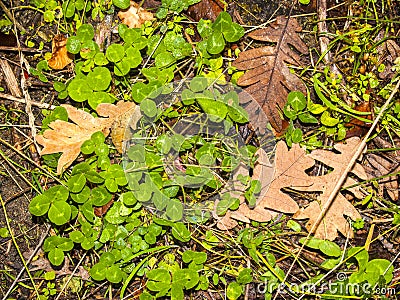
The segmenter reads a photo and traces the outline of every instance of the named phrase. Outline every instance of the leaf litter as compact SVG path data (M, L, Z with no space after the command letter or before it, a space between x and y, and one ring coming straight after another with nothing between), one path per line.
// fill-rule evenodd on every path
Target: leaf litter
M107 103L99 104L96 110L100 117L94 117L89 113L66 104L62 105L67 111L68 117L73 123L60 120L53 121L48 125L51 129L36 137L37 142L44 147L40 154L42 155L63 152L58 162L57 169L57 174L60 174L76 160L80 153L82 144L91 138L92 134L96 132L102 132L107 138L111 129L113 143L116 147L118 151L122 152L122 141L128 124L136 125L135 121L141 117L139 106L131 102L119 101L116 105Z
M236 219L247 223L251 220L262 222L268 221L278 213L294 214L295 219L309 219L305 227L309 230L314 226L324 205L335 187L336 183L352 158L353 150L360 144L360 139L355 137L349 139L344 143L339 143L333 147L336 152L327 150L314 150L309 154L297 144L293 144L293 146L289 151L284 141L277 142L274 168L271 168L266 156L260 152L255 167L255 179L259 179L262 183L262 191L255 207L251 209L243 200L238 210L230 212L218 221L218 229L231 229L237 225ZM328 210L322 222L316 227L315 236L319 238L333 240L338 236L338 232L352 236L349 224L345 216L349 217L353 220L361 218L359 213L343 194L339 193ZM281 190L287 188L300 192L317 192L316 200L312 200L306 208L300 208L297 202L289 195ZM318 176L308 175L307 171L315 165L317 160L333 169L326 174ZM357 163L350 173L363 180L368 178L361 164ZM362 199L363 195L358 186L347 190L357 197ZM348 177L345 186L352 186L358 181L352 177ZM259 177L260 172L265 173Z
M248 71L238 80L238 86L246 86L245 91L252 95L264 110L272 126L278 134L283 132L287 128L287 123L281 117L281 112L286 102L289 91L300 91L306 94L306 88L302 81L294 74L290 70L286 63L296 66L301 66L301 57L292 47L302 54L308 54L308 47L299 37L298 32L301 32L302 28L294 18L287 18L283 16L278 16L275 22L268 27L251 32L248 36L255 40L274 43L278 44L275 46L266 46L245 51L240 53L233 65L239 69Z

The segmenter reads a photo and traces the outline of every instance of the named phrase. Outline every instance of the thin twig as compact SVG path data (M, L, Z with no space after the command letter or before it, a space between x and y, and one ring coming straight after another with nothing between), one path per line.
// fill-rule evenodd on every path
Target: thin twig
M25 103L25 99L17 97L3 93L0 92L0 98L4 99L21 103ZM45 103L35 102L36 101L31 101L31 104L34 106L44 109L48 109L52 110L55 109L56 106Z

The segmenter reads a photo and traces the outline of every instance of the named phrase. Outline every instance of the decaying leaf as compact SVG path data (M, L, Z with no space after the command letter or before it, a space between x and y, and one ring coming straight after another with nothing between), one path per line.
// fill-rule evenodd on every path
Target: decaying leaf
M334 146L335 149L341 153L336 153L332 151L324 150L315 150L311 152L309 156L316 160L321 162L333 168L331 172L325 175L315 177L315 185L301 190L306 191L322 191L317 200L310 203L309 206L295 214L295 218L302 219L308 218L309 220L305 226L309 230L313 227L321 211L321 209L328 200L338 180L345 170L360 142L359 138L354 137L347 140L345 144L341 143ZM353 237L353 232L345 217L346 216L354 220L361 218L361 216L348 200L339 192L327 211L323 219L316 228L315 232L315 236L319 238L333 240L338 236L338 231L347 236ZM351 172L360 179L367 179L367 175L360 164L356 163ZM343 186L350 186L356 183L356 180L349 176ZM357 187L350 190L356 196L362 196L362 193L358 194Z
M54 37L52 43L52 56L48 62L48 66L53 69L58 70L60 70L64 68L73 61L73 54L69 53L66 48L67 39L63 34L59 34L55 36Z
M300 66L300 56L291 46L304 55L309 51L306 45L297 34L301 31L301 28L295 19L278 16L276 22L271 24L268 28L257 30L248 35L255 40L277 43L277 46L267 46L253 49L242 52L233 64L238 69L247 71L238 81L238 85L243 86L248 86L245 90L253 96L258 102L265 112L272 126L278 134L285 130L287 125L281 119L280 114L287 100L288 92L293 90L306 92L304 84L295 74L291 73L289 68L286 63L297 66Z
M139 6L140 5L133 1L130 1L130 6L127 10L122 10L118 13L118 17L120 18L122 23L126 25L130 28L140 28L143 23L154 18L153 14L145 9Z
M187 11L188 15L196 21L198 21L201 19L205 19L209 20L214 21L223 10L224 12L224 4L222 1L218 0L203 0L189 7Z
M43 134L36 137L37 142L44 147L41 152L40 155L63 152L58 162L57 170L57 174L61 174L63 170L70 166L79 155L81 146L85 141L90 139L92 134L100 131L107 137L115 122L126 127L127 121L121 121L127 114L131 115L130 121L134 123L140 118L140 110L138 106L132 102L119 101L116 105L105 103L99 104L96 110L100 117L96 118L84 111L76 108L70 105L62 105L67 111L69 119L74 123L58 120L54 121L49 124L50 130L46 130ZM113 137L116 144L122 143L122 137ZM116 131L118 126L114 127Z
M309 154L296 143L289 151L283 141L278 142L275 157L275 166L272 173L265 161L265 157L260 154L255 166L253 179L259 179L262 183L262 191L254 209L249 208L243 200L238 210L230 212L220 220L219 229L232 228L237 225L236 219L247 223L251 220L262 222L271 219L271 215L281 212L293 214L296 219L309 219L306 228L310 230L317 220L323 206L327 201L339 178L346 168L352 156L360 141L358 138L352 138L347 140L345 144L337 144L334 149L340 153L324 150L314 150ZM361 217L359 213L343 195L339 193L320 224L316 227L315 236L320 238L332 240L337 237L338 231L345 235L352 234L349 224L345 218L347 216L354 220ZM290 188L297 191L310 192L318 192L317 200L313 201L305 208L300 209L297 203L288 195L281 190L284 188ZM334 170L322 176L309 176L306 171L315 165L315 161L320 161ZM357 163L351 173L361 179L366 179L367 175L361 165ZM359 198L364 196L357 187L352 187L349 191ZM355 178L349 177L343 186L350 186L356 183ZM258 175L261 169L265 173L262 176ZM273 176L268 178L273 172Z

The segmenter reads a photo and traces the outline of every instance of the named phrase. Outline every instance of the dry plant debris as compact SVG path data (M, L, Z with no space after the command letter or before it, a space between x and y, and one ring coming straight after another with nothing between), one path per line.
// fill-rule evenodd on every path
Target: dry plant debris
M58 34L53 38L52 43L52 56L48 62L48 66L53 69L58 70L60 70L64 68L71 63L72 63L74 57L73 54L72 54L68 52L66 47L67 39L63 34Z
M303 83L295 74L291 73L289 68L286 63L297 66L301 66L300 59L300 55L290 47L292 46L298 51L303 54L308 53L308 47L300 38L298 34L302 29L296 19L279 16L276 21L266 28L257 30L247 35L255 40L276 43L276 46L266 46L249 50L242 52L233 64L238 69L247 71L238 81L238 85L248 87L244 89L253 96L259 103L265 112L271 124L278 134L286 129L286 122L282 121L280 114L287 100L288 91L300 91L305 93L305 87Z
M268 220L277 212L292 213L296 219L309 219L306 228L310 230L318 218L321 209L328 199L333 190L338 179L347 166L353 155L353 151L360 143L359 138L352 138L343 143L338 144L333 148L340 153L326 150L314 150L309 154L296 143L289 151L284 141L277 142L275 168L271 179L266 171L261 178L263 189L255 208L249 208L243 200L238 210L230 212L225 217L220 219L218 225L219 229L229 229L234 227L238 224L234 219L246 222L253 220L261 222ZM332 205L328 210L322 222L316 227L315 236L319 238L333 240L338 236L338 231L345 235L352 235L349 224L344 216L348 216L353 220L361 218L360 214L344 196L339 193ZM297 191L310 192L319 192L316 200L311 202L308 207L300 209L297 203L290 196L283 192L281 188L290 188ZM320 176L311 176L307 174L307 170L314 166L317 160L334 169L328 173ZM259 155L255 170L256 178L262 168L271 170L266 163L263 155ZM366 180L367 176L361 164L356 164L351 173L362 179ZM359 188L355 187L348 190L358 198L364 197ZM345 183L346 187L358 182L350 176Z
M140 6L140 5L133 1L130 2L130 7L126 10L122 10L118 13L118 17L120 18L122 23L126 25L130 28L140 28L142 24L153 19L154 17L152 13L141 7Z
M85 141L90 139L92 134L101 131L106 137L110 132L111 127L115 132L113 134L113 142L120 150L122 145L123 134L121 134L121 125L123 131L129 122L135 123L141 117L139 107L132 102L119 101L116 105L105 103L99 104L96 110L100 117L97 118L86 112L69 105L62 105L67 111L69 119L74 123L58 120L54 121L49 124L50 130L46 130L43 134L36 137L37 142L44 147L41 152L40 155L63 152L58 162L57 169L57 174L61 174L63 170L70 166L79 155L81 146Z

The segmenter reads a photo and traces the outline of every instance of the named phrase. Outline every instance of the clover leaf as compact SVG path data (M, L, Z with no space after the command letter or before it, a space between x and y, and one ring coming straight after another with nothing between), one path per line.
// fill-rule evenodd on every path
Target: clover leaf
M87 76L87 83L89 87L96 91L103 91L107 89L111 82L111 74L109 70L107 68L103 67L95 67Z
M70 97L74 100L78 102L82 102L88 99L90 95L93 91L89 86L87 82L87 80L74 78L69 84L67 90L68 88L68 93Z
M119 44L111 44L106 50L106 56L108 60L115 63L121 61L125 54L125 50L123 46Z

